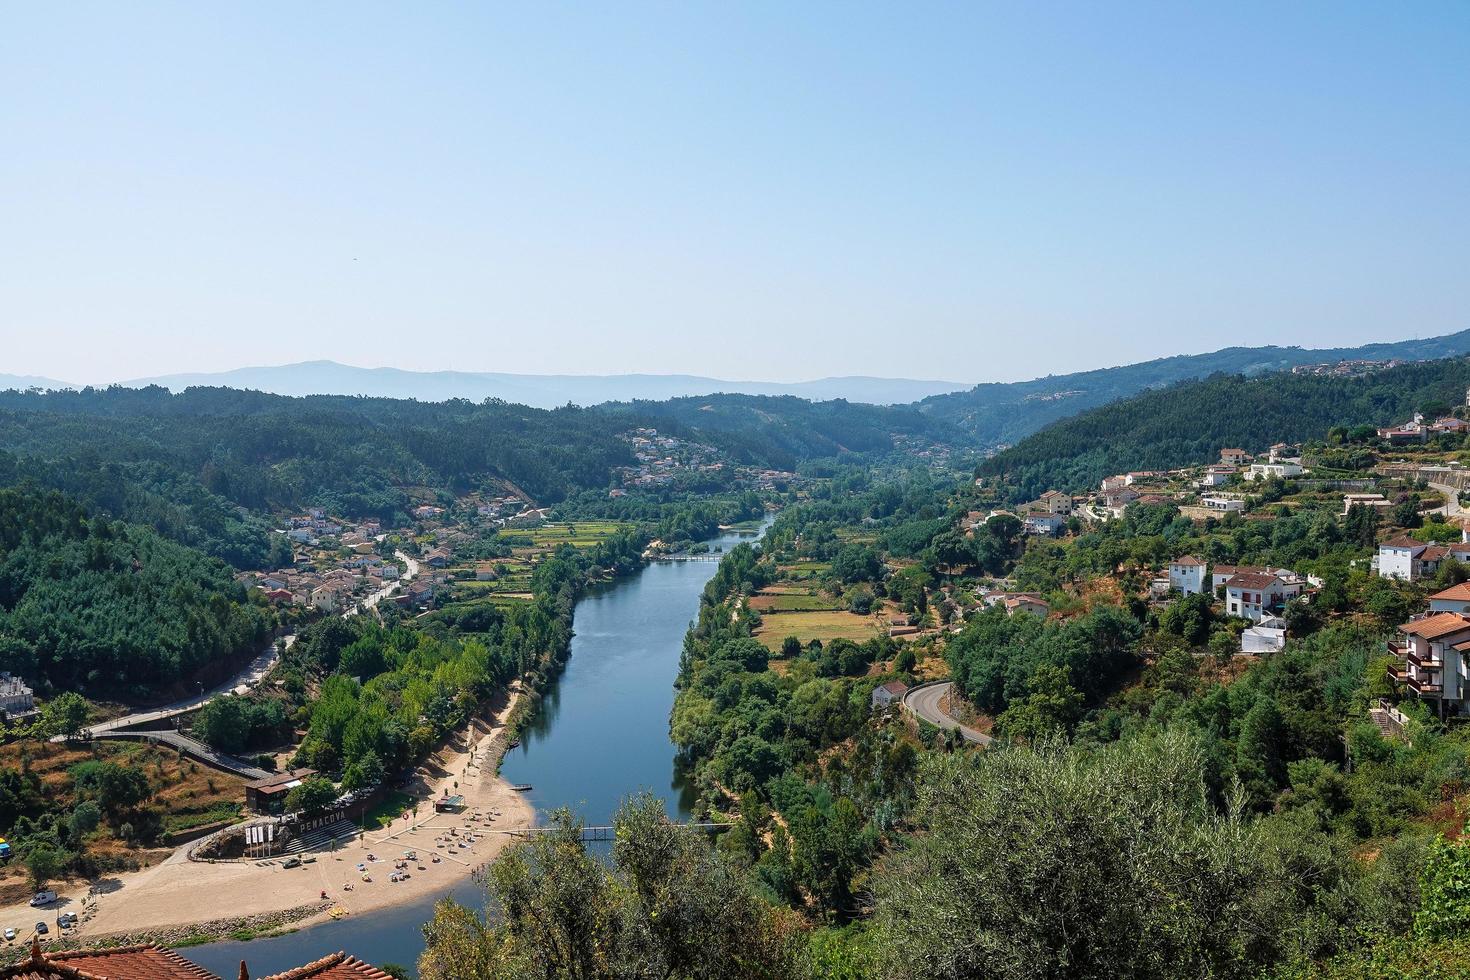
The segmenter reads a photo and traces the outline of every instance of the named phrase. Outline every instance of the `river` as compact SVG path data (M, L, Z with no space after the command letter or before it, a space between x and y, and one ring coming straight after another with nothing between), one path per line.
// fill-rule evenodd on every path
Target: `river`
M668 722L684 634L697 612L699 596L718 566L715 560L653 562L631 576L589 592L575 606L569 660L523 734L521 746L506 755L501 772L513 782L533 785L530 796L540 813L567 806L592 825L606 824L626 796L646 789L664 799L672 817L687 818L691 803L674 769ZM424 945L421 928L432 916L433 899L327 923L274 938L207 944L185 950L187 957L221 976L235 976L243 958L255 977L283 971L341 949L377 965L392 961L412 969ZM714 558L740 541L755 541L756 533L727 533L709 542ZM468 880L450 892L459 902L480 906L480 887Z

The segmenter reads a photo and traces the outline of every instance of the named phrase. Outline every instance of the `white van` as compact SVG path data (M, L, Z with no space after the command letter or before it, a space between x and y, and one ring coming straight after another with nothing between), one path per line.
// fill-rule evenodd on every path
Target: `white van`
M36 893L30 901L30 905L34 907L38 907L50 904L57 900L57 892L49 890L44 890Z

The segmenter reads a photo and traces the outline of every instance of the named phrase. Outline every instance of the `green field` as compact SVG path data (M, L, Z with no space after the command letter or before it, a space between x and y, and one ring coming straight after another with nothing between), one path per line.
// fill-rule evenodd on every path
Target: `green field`
M846 611L820 611L773 613L763 615L761 624L754 637L771 651L778 651L786 636L794 636L804 644L816 638L824 643L841 638L861 642L880 636L879 626L873 616L862 616Z
M752 599L752 607L762 612L827 611L841 609L838 600L822 595L800 594L761 594Z

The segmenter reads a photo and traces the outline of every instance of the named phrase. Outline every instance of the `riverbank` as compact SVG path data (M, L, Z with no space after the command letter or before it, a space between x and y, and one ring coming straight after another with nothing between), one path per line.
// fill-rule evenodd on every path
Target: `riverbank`
M334 853L316 854L316 860L288 870L280 862L204 864L187 860L185 847L154 867L105 879L94 899L85 901L90 883L80 881L59 889L58 904L41 911L22 904L0 908L0 928L54 919L60 911L76 911L83 918L78 928L67 931L68 946L110 945L122 941L196 942L236 935L249 929L276 931L370 912L448 892L494 858L516 838L514 832L534 826L536 813L528 800L497 774L509 727L525 695L519 681L482 717L476 717L418 768L407 791L417 802L415 809L380 830L369 830ZM457 815L432 811L435 798L463 795L466 809ZM390 882L393 865L408 850L417 851L406 881ZM363 863L371 880L363 881L356 865ZM476 842L460 846L470 833Z

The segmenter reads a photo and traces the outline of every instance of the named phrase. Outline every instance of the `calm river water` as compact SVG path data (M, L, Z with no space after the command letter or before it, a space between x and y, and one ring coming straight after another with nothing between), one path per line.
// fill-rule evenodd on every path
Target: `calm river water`
M717 568L716 560L654 562L630 577L589 593L576 605L570 658L563 673L524 732L521 746L506 755L501 772L512 782L532 784L531 798L541 813L568 806L592 825L606 824L626 796L646 789L664 799L672 816L688 817L690 803L675 773L668 724L683 637L698 608L699 595ZM220 976L236 976L241 958L246 960L254 977L282 971L340 949L373 963L395 962L412 967L423 947L421 928L431 917L435 899L327 923L276 938L208 944L186 950L186 956ZM478 906L482 897L478 886L468 881L450 892L461 902ZM722 551L757 535L730 533L709 542Z

